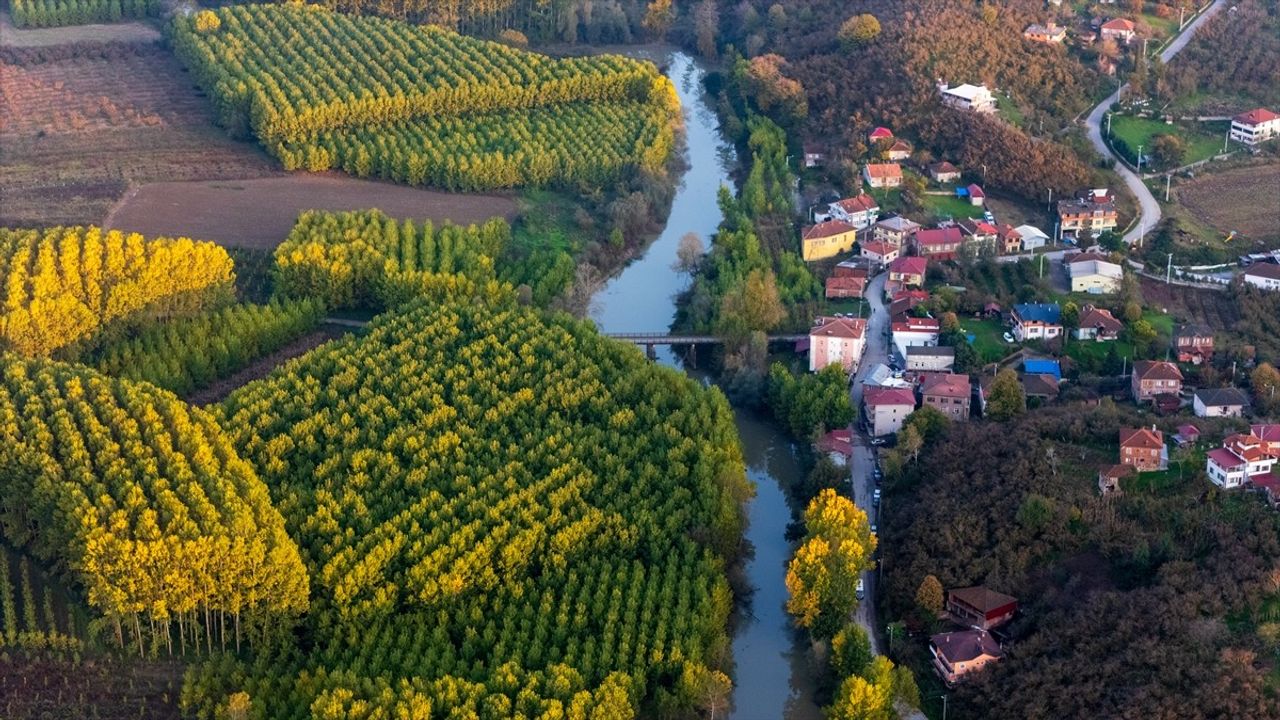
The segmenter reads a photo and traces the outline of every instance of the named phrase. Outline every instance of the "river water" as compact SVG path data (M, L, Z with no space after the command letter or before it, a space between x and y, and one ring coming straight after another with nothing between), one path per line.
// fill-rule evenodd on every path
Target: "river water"
M756 484L757 494L749 506L748 540L755 551L744 569L754 591L744 607L733 642L735 665L733 717L742 720L815 720L822 715L813 700L812 673L807 669L802 639L791 628L785 609L785 567L793 549L784 536L791 515L782 486L800 478L802 469L792 443L773 424L747 411L737 411L736 420L750 479ZM593 298L589 314L603 332L668 332L675 317L677 295L688 286L689 278L673 270L680 237L694 231L707 247L722 218L716 201L719 186L732 184L729 173L734 161L733 149L720 132L718 120L701 86L705 71L687 54L674 50L668 54L644 55L665 67L681 98L686 128L688 168L680 183L664 230L639 258L608 282ZM679 362L669 348L659 347L658 362L679 368Z

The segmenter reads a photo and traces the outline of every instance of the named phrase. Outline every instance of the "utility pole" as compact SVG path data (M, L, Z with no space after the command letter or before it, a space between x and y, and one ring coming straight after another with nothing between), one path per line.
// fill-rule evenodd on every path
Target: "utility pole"
M987 166L984 164L981 165L982 169L982 175L983 183L985 186L986 182Z
M1039 277L1043 278L1044 255L1042 253L1040 256L1040 260Z
M1231 126L1229 121L1227 128L1224 138L1223 152L1226 153L1228 149L1228 145L1230 137L1230 132Z
M1052 211L1052 201L1053 189L1051 186L1048 190L1048 203L1047 210Z
M1140 144L1138 147L1136 160L1137 160L1136 170L1140 177L1141 173L1142 157L1143 157L1142 152L1144 145Z
M1167 267L1166 280L1166 284L1170 284L1171 276L1171 262L1172 254L1171 251L1168 255Z
M1165 202L1168 203L1170 195L1171 173L1166 175L1166 185Z
M1180 14L1179 27L1180 31L1185 28L1185 23L1184 19L1185 15L1185 5L1180 10Z
M1111 111L1106 113L1107 127L1107 136L1111 138L1111 121L1112 115Z

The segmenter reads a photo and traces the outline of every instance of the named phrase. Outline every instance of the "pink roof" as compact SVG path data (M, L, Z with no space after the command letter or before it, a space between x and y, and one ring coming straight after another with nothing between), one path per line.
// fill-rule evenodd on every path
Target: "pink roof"
M911 145L904 140L899 139L888 149L891 151L902 151L911 152Z
M858 339L863 337L866 326L866 320L861 318L831 317L818 317L815 326L809 332L810 337L817 336L826 336Z
M1131 32L1135 30L1135 26L1134 22L1127 19L1118 18L1108 21L1101 26L1101 30L1123 31L1127 31Z
M1177 433L1178 435L1184 438L1198 437L1200 433L1199 429L1194 424L1187 424L1177 427Z
M847 457L852 456L852 434L847 428L843 428L830 431L820 438L817 444L819 449L825 452L837 452Z
M969 195L972 197L985 198L985 193L979 185L975 184L970 184L967 188Z
M865 166L867 175L874 178L882 178L901 177L902 173L901 166L896 163L870 163Z
M940 324L938 320L933 318L916 318L912 317L902 321L892 323L892 332L938 332L940 328Z
M856 232L856 228L845 222L837 220L831 220L814 225L805 229L802 236L804 240L815 239L835 236L851 232Z
M915 237L917 243L923 246L936 245L960 244L962 240L961 232L958 227L951 227L930 229L917 231Z
M869 134L869 138L873 141L883 139L890 139L894 137L892 131L885 127L881 126L876 128Z
M970 397L971 391L971 382L967 375L940 373L927 378L921 390L924 395L931 395L966 399Z
M1264 123L1280 119L1280 115L1264 108L1258 108L1237 115L1233 117L1233 121L1241 124L1254 126Z
M908 388L869 386L863 390L863 403L870 407L897 405L906 405L914 407L915 403L914 393Z
M1216 448L1208 452L1208 459L1221 467L1226 468L1234 468L1244 465L1245 461L1230 451L1224 448Z
M845 213L854 213L863 212L875 209L879 207L875 199L866 193L862 193L855 197L839 200L831 205L841 208Z
M928 259L922 256L906 256L895 259L889 266L890 273L897 273L915 275L922 275L926 272Z
M1280 442L1280 424L1258 424L1256 425L1251 425L1251 433L1262 441L1267 442Z
M892 252L899 250L899 246L887 242L874 241L861 244L863 251L880 256L883 256Z

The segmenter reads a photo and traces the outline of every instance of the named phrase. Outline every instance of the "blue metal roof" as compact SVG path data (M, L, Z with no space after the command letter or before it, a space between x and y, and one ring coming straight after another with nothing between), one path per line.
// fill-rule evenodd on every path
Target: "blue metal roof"
M1054 376L1056 380L1061 380L1061 372L1059 360L1047 359L1028 359L1023 361L1024 372L1031 374L1046 374Z
M1060 322L1061 314L1060 306L1055 303L1043 303L1041 304L1021 304L1015 305L1015 310L1022 319L1030 321L1056 324Z

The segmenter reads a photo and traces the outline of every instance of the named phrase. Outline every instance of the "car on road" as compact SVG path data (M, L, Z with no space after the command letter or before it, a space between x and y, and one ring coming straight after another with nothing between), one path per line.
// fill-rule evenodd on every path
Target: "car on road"
M886 440L882 437L873 437L870 441L871 445L875 446L879 446L885 444Z
M856 598L860 601L865 599L865 589L864 580L860 577L856 586L855 594Z
M873 522L873 523L870 524L870 530L873 535L877 533L877 524Z
M879 506L881 498L881 490L878 488L876 488L873 493L873 506Z
M1010 333L1006 332L1003 334L1003 338L1006 343L1014 343L1016 338Z

